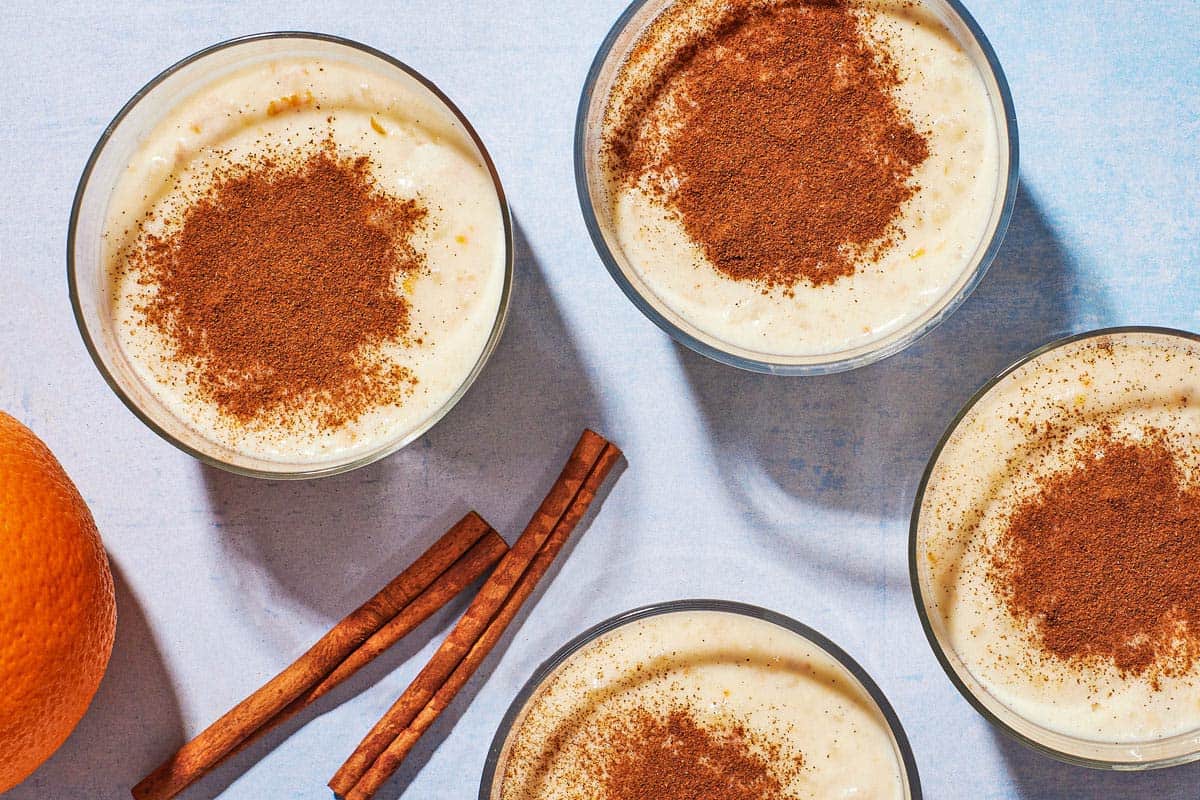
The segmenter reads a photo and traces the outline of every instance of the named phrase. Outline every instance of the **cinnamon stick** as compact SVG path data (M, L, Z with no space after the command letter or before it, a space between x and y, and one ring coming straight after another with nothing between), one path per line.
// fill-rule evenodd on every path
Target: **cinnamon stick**
M350 797L356 786L397 739L453 679L455 671L466 661L466 678L476 668L536 584L585 511L608 472L621 454L619 450L593 431L585 430L561 473L519 539L501 561L439 650L328 783L337 796ZM387 761L373 775L371 782L381 784L391 772ZM365 789L354 796L369 797L375 789ZM501 620L490 638L487 633L495 620ZM479 645L486 638L492 639L492 645ZM449 689L451 698L458 689Z
M482 573L488 566L479 567L484 557L473 547L491 555L492 563L505 546L501 537L477 514L471 511L401 574L360 607L344 618L297 660L195 737L132 789L134 800L169 800L253 738L286 717L280 714L299 698L332 674L346 659L388 623L403 615L413 601L439 582L437 593L442 605L474 579L462 581L467 576L459 571L450 576L456 581L438 582L461 558L474 551L471 562ZM422 614L428 609L428 602L416 610Z
M403 611L382 627L352 653L331 673L314 687L303 694L289 707L294 713L311 704L348 679L419 626L465 588L490 570L509 549L501 537L493 532L479 541L432 585L414 599Z
M352 676L433 615L477 579L488 572L507 551L507 545L501 537L493 532L486 535L402 611L358 648L329 675L311 689L305 692L232 751L226 758L232 757L270 730L299 713Z
M575 526L587 510L608 473L621 455L620 450L610 443L605 449L583 488L560 523L555 529L492 621L455 670L416 717L390 744L345 796L343 800L370 800L400 766L420 738L446 709L460 690L466 685L495 646L554 561Z

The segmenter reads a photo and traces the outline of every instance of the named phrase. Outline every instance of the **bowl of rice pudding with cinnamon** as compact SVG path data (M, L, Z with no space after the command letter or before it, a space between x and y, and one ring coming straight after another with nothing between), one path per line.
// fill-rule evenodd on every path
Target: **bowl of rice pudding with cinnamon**
M383 53L350 41L319 34L287 33L250 36L217 45L169 67L136 95L106 130L82 177L72 213L68 253L71 297L84 340L104 377L132 411L163 437L206 462L245 474L269 477L312 477L352 469L392 453L428 430L461 398L494 350L504 325L513 270L512 222L498 177L482 143L461 112L427 79Z
M937 325L967 297L995 257L1012 212L1017 184L1017 131L1011 96L996 57L976 23L956 0L848 0L832 3L791 0L638 0L621 16L601 47L584 88L576 126L576 181L585 220L603 262L634 305L679 342L718 361L755 371L785 374L821 374L855 368L897 352Z
M1057 759L1092 767L1129 770L1175 765L1200 758L1200 510L1200 335L1162 328L1128 327L1090 332L1049 344L1019 361L983 387L954 420L932 456L916 497L911 524L910 565L914 596L928 640L951 681L978 711L1005 733Z
M540 668L514 700L489 750L479 794L480 800L629 800L716 797L726 800L792 800L845 797L898 800L922 797L916 766L902 727L877 686L851 658L815 631L765 609L723 601L687 599L633 610L600 624L568 643Z

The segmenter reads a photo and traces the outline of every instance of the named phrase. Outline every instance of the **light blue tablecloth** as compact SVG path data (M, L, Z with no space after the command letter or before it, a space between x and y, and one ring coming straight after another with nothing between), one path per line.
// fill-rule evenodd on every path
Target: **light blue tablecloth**
M734 599L771 607L820 629L857 657L888 694L908 730L929 798L1194 798L1200 795L1200 766L1140 775L1107 775L1059 765L1001 738L954 692L923 639L909 590L905 551L909 508L926 455L951 416L977 386L1010 360L1060 334L1121 322L1200 328L1200 3L1145 0L1051 3L972 0L969 5L996 48L1012 85L1021 129L1022 187L1005 247L984 283L951 320L901 356L848 375L811 380L774 380L713 365L674 345L628 303L600 265L583 227L574 192L570 151L574 111L587 66L624 2L293 2L237 5L212 2L23 2L0 14L3 211L0 215L0 404L45 437L77 482L99 521L117 574L120 618L115 657L90 713L67 744L12 800L115 800L168 753L291 660L335 620L396 572L469 506L514 537L581 427L591 424L624 446L630 464L542 598L381 796L454 800L474 795L488 743L510 699L538 663L585 626L634 605L695 595ZM303 485L250 482L199 465L143 428L109 391L85 354L65 297L64 242L70 201L81 167L105 123L145 80L174 60L225 37L272 29L309 29L346 35L395 54L439 82L478 127L503 176L518 226L519 262L512 321L496 357L464 402L430 434L397 456L348 476ZM442 614L337 695L193 789L187 798L326 798L325 781L429 655L460 607Z

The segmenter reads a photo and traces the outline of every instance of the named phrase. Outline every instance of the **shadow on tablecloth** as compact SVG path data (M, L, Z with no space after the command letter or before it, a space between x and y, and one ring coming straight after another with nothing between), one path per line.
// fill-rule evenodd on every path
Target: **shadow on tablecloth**
M1200 764L1137 773L1100 771L1058 763L994 730L997 745L1017 789L1017 796L1023 800L1130 800L1137 798L1160 800L1194 800L1200 793Z
M181 711L167 668L146 616L115 561L112 565L117 601L117 628L114 649L106 674L85 717L61 749L22 785L4 794L5 800L129 800L128 789L170 753L184 735Z
M820 531L796 529L797 503L855 513L879 521L908 518L919 479L934 445L958 410L986 380L1020 356L1057 337L1108 322L1110 311L1100 288L1090 285L1026 185L1020 190L1009 231L997 259L977 290L946 322L905 351L882 362L847 373L813 378L785 378L747 373L712 362L680 346L677 353L713 438L728 495L769 546L791 552L808 563L864 581L877 582L876 558L845 558L853 544ZM878 525L864 524L864 546L877 547ZM888 583L905 584L906 574L887 575Z

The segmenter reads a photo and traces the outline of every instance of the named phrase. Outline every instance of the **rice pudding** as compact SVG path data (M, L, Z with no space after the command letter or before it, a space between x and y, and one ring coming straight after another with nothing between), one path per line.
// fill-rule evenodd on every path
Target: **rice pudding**
M964 414L930 467L915 529L914 565L931 631L957 674L981 703L1022 734L1068 755L1098 757L1076 742L1104 744L1105 759L1130 763L1179 754L1149 748L1177 736L1186 750L1200 725L1200 587L1193 578L1200 546L1200 343L1186 336L1151 329L1119 331L1076 339L1040 354L1000 379Z
M210 442L256 460L296 465L344 462L388 447L436 417L474 372L502 314L508 252L502 202L485 157L454 112L409 76L380 60L378 69L332 55L318 57L278 55L218 73L192 87L139 144L110 194L102 250L116 339L138 378L173 415Z
M595 202L609 218L610 238L650 294L721 349L738 348L767 358L847 357L918 329L954 301L969 282L995 225L1007 157L985 77L931 4L919 2L808 3L803 0L676 0L643 30L607 91L599 163L607 178Z
M767 798L771 800L818 797L907 798L907 776L900 749L880 708L855 677L840 662L812 642L776 624L736 613L711 610L686 610L639 618L603 634L568 657L539 687L514 722L500 755L491 796L500 800L630 799L637 797L699 797L707 781L715 788L707 796Z

